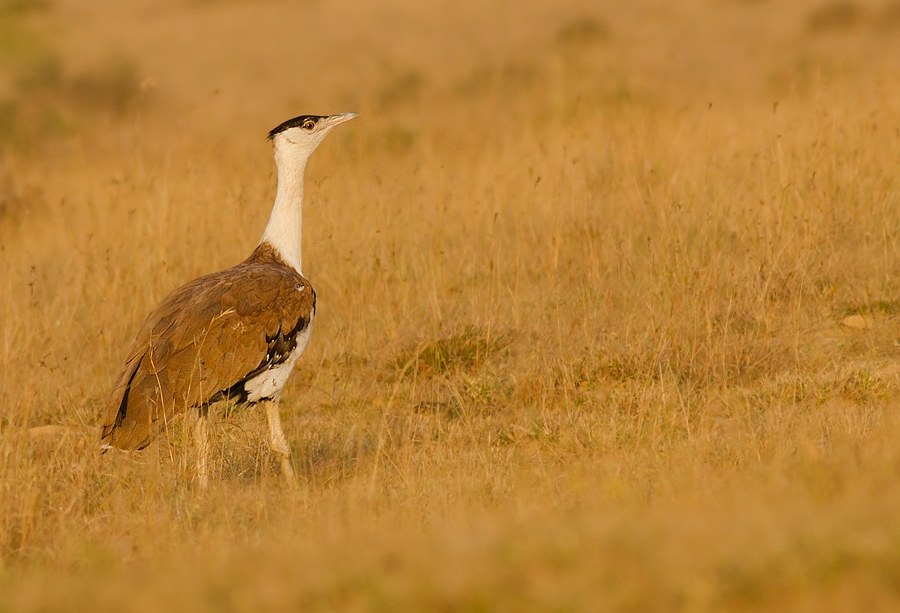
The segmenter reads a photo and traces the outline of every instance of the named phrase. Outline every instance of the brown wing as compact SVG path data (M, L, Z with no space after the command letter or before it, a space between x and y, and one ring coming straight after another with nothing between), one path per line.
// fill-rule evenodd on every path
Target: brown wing
M147 445L159 428L178 413L220 398L247 375L265 367L269 342L289 332L298 333L308 325L315 309L315 294L309 283L299 274L284 266L246 262L230 269L198 279L176 290L150 314L129 353L126 364L107 405L102 423L102 443L125 449L140 449Z

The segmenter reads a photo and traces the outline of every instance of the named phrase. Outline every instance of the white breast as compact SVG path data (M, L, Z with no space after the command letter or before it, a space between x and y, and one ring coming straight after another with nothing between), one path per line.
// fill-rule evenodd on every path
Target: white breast
M244 384L248 402L257 402L263 399L277 399L290 375L293 371L295 365L308 343L311 331L312 320L304 330L297 335L297 343L295 349L290 353L285 361L266 370Z

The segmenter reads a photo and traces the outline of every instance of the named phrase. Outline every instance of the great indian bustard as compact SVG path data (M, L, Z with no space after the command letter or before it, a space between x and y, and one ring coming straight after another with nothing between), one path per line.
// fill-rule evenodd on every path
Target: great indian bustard
M197 450L197 477L202 488L208 482L208 450L207 415L210 404L227 399L250 404L264 404L270 430L270 447L281 459L281 471L289 483L295 482L289 447L282 429L278 405L281 391L307 344L316 310L316 294L301 270L301 234L304 173L308 158L332 128L357 116L354 112L328 116L303 115L284 122L270 131L277 168L277 191L272 213L259 245L246 260L228 269L199 278L175 290L151 312L135 340L106 407L102 423L101 442L104 449L140 450L147 446L160 429L181 412L198 410L194 433Z

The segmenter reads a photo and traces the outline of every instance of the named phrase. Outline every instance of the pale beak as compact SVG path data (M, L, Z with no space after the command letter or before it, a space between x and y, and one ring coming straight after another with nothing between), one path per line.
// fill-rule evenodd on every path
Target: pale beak
M328 116L326 119L327 124L331 127L344 123L357 117L359 113L349 112Z

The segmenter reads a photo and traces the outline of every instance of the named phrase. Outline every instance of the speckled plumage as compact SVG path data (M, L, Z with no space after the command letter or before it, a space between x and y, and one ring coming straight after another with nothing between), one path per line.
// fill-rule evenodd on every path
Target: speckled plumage
M269 428L269 446L280 457L281 471L288 484L296 483L289 443L282 428L279 407L281 393L309 339L317 299L310 283L302 275L301 245L304 174L309 157L333 128L358 116L355 112L324 116L299 116L284 122L270 131L278 177L275 202L259 245L247 260L226 270L199 278L174 291L150 313L135 341L101 418L101 448L118 448L128 451L144 449L175 416L195 411L194 438L197 449L197 484L202 488L208 485L209 449L207 417L209 405L225 398L264 406Z
M311 284L300 274L284 264L277 251L263 242L244 262L225 270L198 278L174 291L149 315L128 354L125 366L106 406L102 423L101 443L126 450L141 449L150 443L161 427L179 413L229 397L247 401L245 384L261 373L282 363L293 354L297 337L308 329L315 314L316 297Z

